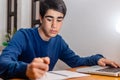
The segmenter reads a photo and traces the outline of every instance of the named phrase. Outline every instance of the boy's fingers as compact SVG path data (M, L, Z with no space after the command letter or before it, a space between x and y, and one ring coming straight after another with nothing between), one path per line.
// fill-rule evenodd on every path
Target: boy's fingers
M50 64L50 58L49 57L46 57L42 58L44 62L44 63L49 64Z

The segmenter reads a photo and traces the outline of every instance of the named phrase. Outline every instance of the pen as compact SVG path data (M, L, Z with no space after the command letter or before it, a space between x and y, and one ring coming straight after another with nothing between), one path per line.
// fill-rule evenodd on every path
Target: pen
M68 77L68 75L58 73L50 71L48 72L50 73L63 76Z

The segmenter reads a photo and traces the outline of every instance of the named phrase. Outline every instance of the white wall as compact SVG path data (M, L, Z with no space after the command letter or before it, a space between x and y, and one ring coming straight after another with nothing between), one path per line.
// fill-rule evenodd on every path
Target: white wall
M6 29L7 23L6 25L7 15L7 7L6 9L7 5L6 7L7 3L6 4L7 0L0 0L0 47L2 44L3 39L4 41L4 35L6 34L5 31L6 33Z
M120 56L119 54L120 52L120 48L119 50L120 44L120 34L116 32L116 25L120 19L120 0L82 0L72 1L66 0L66 2L68 6L68 16L65 18L67 18L63 28L66 28L61 32L66 35L62 35L65 36L66 40L68 40L74 49L79 53L85 55L83 54L89 55L89 54L98 52L99 53L105 54L105 55L113 57L113 54L117 56L116 57ZM72 35L69 34L69 32L72 32ZM117 60L119 58L113 58ZM69 29L69 30L67 29L68 27ZM68 35L70 36L67 36ZM76 36L73 36L74 35Z
M68 12L65 20L64 25L62 29L61 33L65 39L70 45L71 48L77 53L81 56L88 56L93 54L100 53L104 55L104 56L120 63L119 56L120 58L120 34L116 32L116 24L120 23L120 0L65 0L66 3L68 8Z
M21 28L27 28L31 27L31 0L18 0L18 29Z
M83 56L88 56L93 54L100 53L104 55L106 57L112 60L116 61L120 63L120 33L117 33L116 30L116 26L119 22L120 25L120 0L64 0L66 3L68 9L66 18L65 19L64 25L63 25L61 33L64 38L69 45L70 43L70 46L78 55ZM61 65L57 65L56 69L61 69L68 68L66 67L63 68L64 65L63 65L59 62L57 62Z

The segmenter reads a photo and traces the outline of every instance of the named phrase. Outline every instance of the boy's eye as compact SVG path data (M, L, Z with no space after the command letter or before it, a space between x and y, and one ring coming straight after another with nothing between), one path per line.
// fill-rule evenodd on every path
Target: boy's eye
M52 19L47 18L48 21L52 21Z
M61 22L62 22L62 19L59 19L56 21Z

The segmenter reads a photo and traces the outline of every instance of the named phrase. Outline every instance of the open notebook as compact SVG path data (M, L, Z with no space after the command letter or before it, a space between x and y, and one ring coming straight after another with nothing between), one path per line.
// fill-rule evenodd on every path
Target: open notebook
M38 79L35 80L65 80L65 79L78 77L89 76L89 75L75 72L70 71L66 70L60 70L58 71L50 71L46 73L46 76L45 74L42 78Z
M96 66L91 66L89 67L79 68L75 71L82 73L96 74L102 75L113 76L120 76L120 68L115 68L107 66L106 67Z

